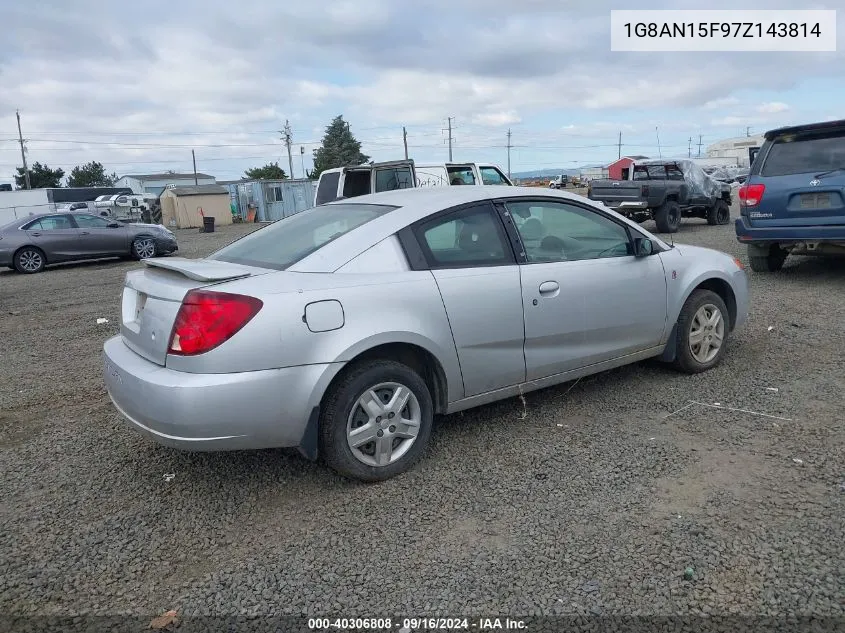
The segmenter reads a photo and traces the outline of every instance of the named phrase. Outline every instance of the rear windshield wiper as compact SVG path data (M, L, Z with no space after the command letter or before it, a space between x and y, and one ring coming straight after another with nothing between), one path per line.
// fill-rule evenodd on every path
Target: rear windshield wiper
M842 166L835 168L815 175L813 178L818 179L822 177L838 171L845 170L845 166Z

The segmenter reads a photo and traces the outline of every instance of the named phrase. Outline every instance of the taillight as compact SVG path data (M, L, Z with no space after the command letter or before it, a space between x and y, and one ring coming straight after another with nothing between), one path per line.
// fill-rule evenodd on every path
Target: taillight
M765 184L744 184L738 189L738 194L740 201L740 205L744 207L752 207L758 205L762 198L765 191Z
M246 325L263 308L263 302L257 298L235 294L198 290L193 290L186 295L177 314L170 339L168 353L177 355L188 356L201 354L216 348L230 338Z

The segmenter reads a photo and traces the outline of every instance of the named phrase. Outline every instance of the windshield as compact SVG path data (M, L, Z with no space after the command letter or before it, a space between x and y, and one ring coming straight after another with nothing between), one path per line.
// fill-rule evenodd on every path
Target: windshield
M761 171L761 176L780 176L792 174L811 173L818 173L845 167L845 131L840 131L834 134L827 134L823 136L797 137L784 137L776 139L772 144L770 150L766 156Z
M213 260L280 270L284 270L339 237L397 208L396 206L344 203L319 206L278 221L227 246L207 258Z

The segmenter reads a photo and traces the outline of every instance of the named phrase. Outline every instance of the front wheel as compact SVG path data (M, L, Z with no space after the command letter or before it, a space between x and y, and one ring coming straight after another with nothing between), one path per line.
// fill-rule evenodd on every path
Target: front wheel
M132 256L137 259L142 260L140 259L152 258L156 256L156 247L154 238L144 237L139 237L134 240L132 244Z
M654 211L654 219L659 233L674 233L678 231L680 226L682 213L679 204L675 201L671 200L667 200L659 207Z
M433 404L430 392L424 381L415 371L403 364L388 360L376 360L352 367L328 393L320 419L320 450L327 465L345 477L370 482L385 480L408 470L421 456L430 438L433 419Z
M722 298L713 291L701 289L693 292L683 306L677 322L676 357L674 364L675 368L686 373L699 373L710 369L718 364L724 355L726 339L730 329L728 310Z

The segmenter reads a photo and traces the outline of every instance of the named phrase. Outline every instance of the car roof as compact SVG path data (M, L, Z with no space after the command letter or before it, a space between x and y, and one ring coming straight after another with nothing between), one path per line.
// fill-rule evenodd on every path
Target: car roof
M442 210L476 202L530 197L535 198L569 200L595 207L602 208L602 204L572 193L535 187L479 185L410 188L365 195L332 202L324 206L382 205L397 207L383 215L368 222L335 239L291 266L288 270L292 272L333 272L368 249L408 226ZM664 244L658 237L652 236L660 245ZM629 221L630 226L637 227L635 223Z
M785 135L809 132L821 132L828 131L832 132L836 131L845 130L845 118L839 120L829 121L793 126L782 127L767 131L763 137L767 140L771 140L776 137Z

